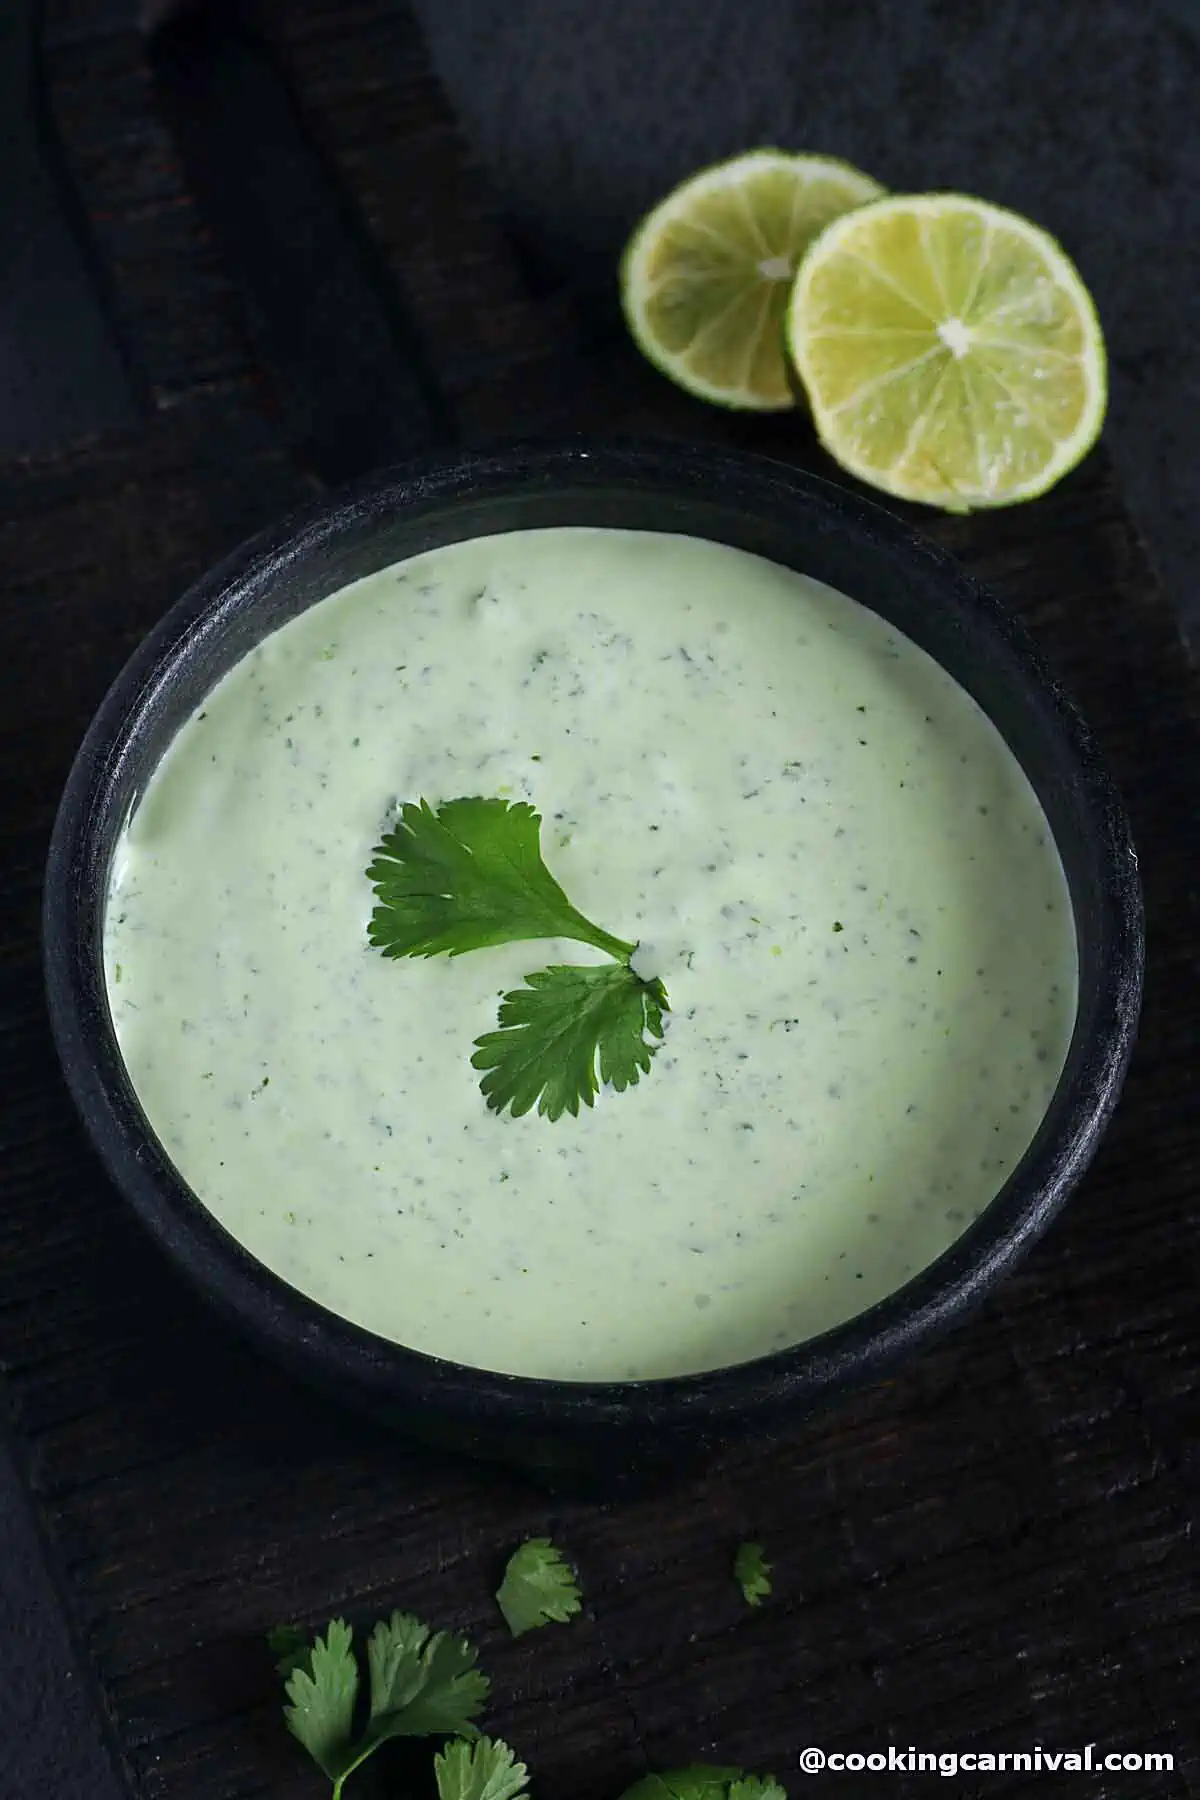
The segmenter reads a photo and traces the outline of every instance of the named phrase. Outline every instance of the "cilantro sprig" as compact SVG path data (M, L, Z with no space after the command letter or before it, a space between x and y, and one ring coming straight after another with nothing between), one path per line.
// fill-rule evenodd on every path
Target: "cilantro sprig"
M528 1770L504 1740L481 1733L473 1722L488 1695L490 1682L477 1668L472 1645L443 1631L434 1632L411 1615L396 1612L374 1627L367 1644L369 1710L360 1726L360 1669L351 1628L338 1618L313 1639L295 1626L281 1626L268 1634L268 1644L285 1681L287 1726L332 1783L331 1800L343 1800L344 1783L380 1745L394 1738L435 1737L447 1740L432 1760L438 1800L526 1800ZM620 1800L789 1800L786 1791L771 1775L759 1776L734 1767L696 1764L678 1770L645 1774L626 1789ZM534 1539L521 1546L510 1561L505 1584L512 1577L529 1621L519 1629L572 1616L579 1608L579 1594L568 1566L548 1539Z
M481 1089L490 1110L520 1116L533 1110L552 1121L592 1104L602 1085L621 1093L647 1073L663 1038L668 999L662 981L640 977L631 966L637 946L597 926L574 907L543 861L540 848L541 817L530 803L467 796L432 808L426 800L402 805L395 824L375 847L367 873L378 899L368 926L369 943L390 958L454 956L507 943L538 939L569 939L597 948L612 959L612 965L554 965L526 976L524 986L502 995L497 1029L476 1038L472 1066L482 1072Z
M285 1682L287 1726L332 1783L332 1800L341 1800L345 1782L384 1742L401 1737L444 1736L477 1737L474 1719L489 1694L490 1682L476 1667L477 1653L467 1642L442 1631L434 1633L412 1615L396 1612L376 1625L367 1643L368 1708L365 1720L358 1727L360 1676L351 1627L337 1618L306 1647L295 1628L285 1627L271 1635L270 1644Z
M496 1596L497 1603L514 1638L549 1623L566 1622L580 1612L582 1600L574 1572L559 1549L547 1538L533 1538L520 1545L510 1558Z

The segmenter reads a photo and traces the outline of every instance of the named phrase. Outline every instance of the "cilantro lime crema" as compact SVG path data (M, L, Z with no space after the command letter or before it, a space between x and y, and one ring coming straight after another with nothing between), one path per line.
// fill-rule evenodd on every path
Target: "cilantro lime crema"
M892 1292L941 1253L992 1199L1036 1132L1063 1066L1076 1008L1076 950L1065 879L1042 812L1014 758L972 700L924 653L854 601L758 557L686 537L584 528L515 533L440 548L339 591L272 635L230 672L176 735L120 839L111 875L103 954L114 1026L136 1093L160 1142L202 1203L258 1259L336 1314L421 1351L492 1370L573 1380L660 1376L735 1363L818 1333ZM477 796L536 809L543 860L578 912L637 949L632 966L670 995L655 1053L637 1082L556 1118L489 1110L472 1057L506 995L540 968L604 963L604 951L577 941L524 941L417 960L391 960L370 943L372 855L407 807Z

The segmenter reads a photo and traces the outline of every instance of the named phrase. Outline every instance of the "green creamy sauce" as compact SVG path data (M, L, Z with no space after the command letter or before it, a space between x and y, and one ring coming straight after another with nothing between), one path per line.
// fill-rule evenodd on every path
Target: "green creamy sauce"
M277 632L235 667L176 736L120 840L111 877L104 956L114 1026L138 1097L164 1148L205 1206L265 1265L334 1312L423 1352L494 1370L571 1380L661 1376L736 1363L821 1332L892 1292L944 1251L995 1195L1035 1134L1062 1069L1075 1016L1076 951L1065 878L1040 807L1013 757L975 704L925 653L845 596L746 553L680 536L563 528L481 539L434 551L344 589ZM663 977L672 1004L665 1043L640 1085L559 1122L489 1114L468 1059L504 991L547 963L594 960L584 945L527 943L432 961L388 961L367 946L370 856L397 802L475 794L528 798L543 815L543 857L577 907L640 945L638 967Z

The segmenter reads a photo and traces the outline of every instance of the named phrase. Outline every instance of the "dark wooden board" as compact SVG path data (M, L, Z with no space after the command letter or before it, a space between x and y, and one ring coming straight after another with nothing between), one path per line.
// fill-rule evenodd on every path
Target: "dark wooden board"
M88 715L131 647L193 574L313 486L285 451L231 282L194 214L135 39L116 29L98 40L63 30L51 65L61 127L152 402L138 427L50 460L0 466L0 786L6 797L0 894L3 1205L0 1209L0 1355L29 1482L81 1648L94 1667L126 1777L147 1800L227 1800L320 1794L323 1784L285 1737L262 1633L281 1619L372 1618L398 1604L470 1634L495 1682L489 1722L527 1757L538 1793L604 1800L645 1767L703 1757L771 1768L800 1793L799 1750L1072 1748L1172 1751L1173 1775L1095 1775L1094 1796L1200 1794L1200 1574L1193 1530L1200 1466L1200 1333L1195 1324L1200 1123L1195 1066L1200 1016L1199 705L1170 612L1126 519L1103 454L1043 502L989 519L924 522L1018 607L1088 713L1111 758L1133 813L1147 890L1151 955L1144 1029L1124 1100L1100 1158L1065 1217L978 1316L898 1376L771 1448L750 1451L667 1494L617 1505L552 1503L513 1479L437 1461L337 1416L226 1339L128 1222L83 1141L58 1074L43 1013L35 931L42 860L58 790ZM461 147L405 14L381 0L326 7L311 0L289 8L282 32L299 101L399 286L464 436L582 426L707 434L821 465L802 426L723 420L670 393L617 338L587 336L565 297L534 291ZM526 1534L550 1531L578 1560L589 1605L572 1627L510 1643L490 1599L504 1553ZM771 1603L750 1614L728 1575L733 1545L748 1535L764 1541L778 1571ZM945 1787L999 1796L1043 1792L1046 1777L1011 1772ZM830 1793L910 1795L919 1777L827 1777Z

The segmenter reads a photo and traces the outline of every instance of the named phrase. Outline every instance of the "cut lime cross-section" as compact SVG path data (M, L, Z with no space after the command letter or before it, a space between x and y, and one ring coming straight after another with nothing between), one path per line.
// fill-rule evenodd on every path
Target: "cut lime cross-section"
M787 311L787 344L809 398L820 439L842 468L889 494L957 512L1033 499L1080 462L1099 436L1107 402L1104 341L1093 303L1074 266L1053 238L1018 215L966 196L934 194L882 198L833 223L813 242L802 263Z
M783 326L790 289L804 251L830 221L884 192L877 182L835 158L759 150L702 171L678 187L643 220L628 243L621 265L621 297L627 323L642 352L668 377L700 398L737 408L764 411L784 410L797 404L787 367Z

